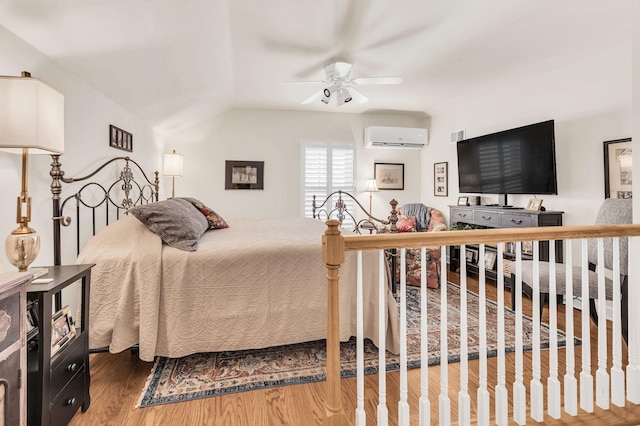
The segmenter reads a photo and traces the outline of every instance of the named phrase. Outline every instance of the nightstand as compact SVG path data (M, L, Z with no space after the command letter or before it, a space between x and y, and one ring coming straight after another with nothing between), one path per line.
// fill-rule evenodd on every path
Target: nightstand
M1 411L0 424L5 425L24 425L26 420L26 394L25 390L26 364L25 344L26 328L24 313L26 309L25 286L32 278L34 274L27 273L14 273L0 274L0 393L3 407Z
M27 401L28 411L27 420L29 425L66 425L81 406L84 413L90 405L90 383L88 335L90 281L92 265L48 266L48 273L38 279L43 280L53 280L46 283L30 283L26 289L28 302L36 303L34 308L37 318L37 332L28 342L27 360L28 368L27 383ZM81 303L80 316L80 328L76 325L75 336L65 342L56 353L52 355L52 316L61 309L59 296L54 298L61 290L80 280Z

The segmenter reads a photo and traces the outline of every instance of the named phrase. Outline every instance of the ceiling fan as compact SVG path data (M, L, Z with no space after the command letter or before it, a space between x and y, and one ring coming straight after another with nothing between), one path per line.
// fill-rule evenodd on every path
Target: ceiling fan
M350 74L352 66L350 63L342 62L336 62L328 65L324 68L326 79L321 81L303 81L289 82L285 84L324 84L326 87L301 102L301 104L308 104L319 99L324 103L327 104L335 97L338 106L354 101L358 103L364 103L370 100L352 86L356 85L395 84L402 84L402 77L371 77L351 78Z

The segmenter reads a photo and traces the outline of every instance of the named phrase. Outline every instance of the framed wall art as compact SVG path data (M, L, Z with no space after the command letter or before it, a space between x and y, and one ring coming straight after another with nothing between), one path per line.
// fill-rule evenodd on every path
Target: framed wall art
M225 189L253 189L264 190L264 161L231 161L227 160L225 167Z
M604 145L605 198L632 198L632 145L631 138L626 138L617 140L605 141Z
M110 125L109 132L109 146L130 152L133 152L133 135L113 125Z
M374 163L374 176L378 189L383 190L404 190L404 164L400 163Z
M434 196L448 196L448 162L434 163Z

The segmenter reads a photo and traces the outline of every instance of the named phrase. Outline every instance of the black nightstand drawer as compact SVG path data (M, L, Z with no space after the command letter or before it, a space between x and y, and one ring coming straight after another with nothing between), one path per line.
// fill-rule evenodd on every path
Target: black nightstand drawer
M73 376L84 367L84 341L87 335L79 334L73 340L70 344L54 357L51 367L51 377L50 388L53 399Z
M82 368L74 379L65 387L51 404L50 417L50 425L67 425L76 412L81 406L83 402L85 382L84 368Z

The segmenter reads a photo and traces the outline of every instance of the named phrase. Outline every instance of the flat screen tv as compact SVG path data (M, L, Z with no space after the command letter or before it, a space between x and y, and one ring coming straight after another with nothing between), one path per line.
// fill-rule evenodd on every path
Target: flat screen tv
M557 186L555 156L554 120L543 122L463 140L457 143L459 189L460 193L500 194L498 205L507 205L507 194L557 194Z

